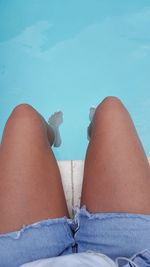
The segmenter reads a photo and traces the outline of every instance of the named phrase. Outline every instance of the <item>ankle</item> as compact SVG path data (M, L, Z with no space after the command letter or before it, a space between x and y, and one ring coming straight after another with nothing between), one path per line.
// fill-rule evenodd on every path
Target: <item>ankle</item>
M54 143L55 137L55 133L53 128L51 127L53 126L47 125L47 132L48 140L50 144L51 147Z

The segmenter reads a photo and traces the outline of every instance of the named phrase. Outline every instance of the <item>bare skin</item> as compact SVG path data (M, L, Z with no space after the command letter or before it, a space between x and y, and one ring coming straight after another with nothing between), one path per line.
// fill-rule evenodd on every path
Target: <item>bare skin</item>
M44 219L60 217L65 216L69 216L62 185L59 169L56 160L50 147L53 143L54 139L54 135L52 130L42 116L32 107L26 104L23 104L16 107L11 114L6 124L3 134L0 150L0 219L0 233L3 233L20 229L25 224L29 224Z
M87 151L85 163L83 185L81 202L81 206L85 204L87 208L90 212L124 212L135 213L150 214L150 167L142 145L135 129L134 125L128 112L119 99L115 97L106 97L97 108L89 131L91 135L91 139Z
M11 114L4 129L0 150L0 233L4 233L20 229L25 224L29 224L43 219L56 218L69 215L61 181L59 169L56 160L50 147L53 143L54 139L53 131L41 115L32 107L26 104L23 104L16 107ZM81 205L85 204L90 212L110 212L117 211L137 213L150 214L150 170L148 161L129 114L121 102L116 97L107 97L97 108L93 119L91 131L91 138L86 155Z

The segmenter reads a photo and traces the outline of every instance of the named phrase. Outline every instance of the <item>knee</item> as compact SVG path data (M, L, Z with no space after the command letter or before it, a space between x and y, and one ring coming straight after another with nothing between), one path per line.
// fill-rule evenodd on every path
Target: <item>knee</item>
M23 115L27 116L31 115L34 111L35 112L33 107L31 105L24 103L22 104L20 104L16 106L13 110L11 114L14 116L25 116Z
M30 118L36 115L37 117L37 113L36 111L31 105L27 104L23 104L25 103L21 104L20 104L15 107L12 112L10 116L14 118L14 117L17 118L24 118L22 117Z
M112 114L110 115L115 114L119 114L125 111L125 108L123 104L119 98L114 96L108 96L97 106L95 114L95 117L105 116L105 114L107 115Z
M21 104L20 104L15 107L10 115L9 120L9 121L13 121L13 122L17 120L17 124L18 126L20 121L22 124L25 120L26 123L31 123L31 125L34 125L34 122L40 121L40 119L38 113L31 105L27 104L23 104L25 103Z
M102 102L98 105L97 109L99 110L100 108L107 109L118 108L122 108L123 106L123 104L119 98L114 96L108 96L104 98Z

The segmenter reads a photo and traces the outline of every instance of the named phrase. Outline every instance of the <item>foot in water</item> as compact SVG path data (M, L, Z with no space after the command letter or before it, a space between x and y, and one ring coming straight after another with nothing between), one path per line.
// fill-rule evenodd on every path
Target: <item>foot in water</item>
M52 114L48 120L48 123L53 130L54 132L54 144L53 142L54 147L59 147L61 144L61 138L60 134L59 127L62 123L63 121L63 112L59 111L60 112L54 112L56 113Z
M87 138L90 142L91 137L92 123L93 118L95 113L96 108L92 107L90 108L89 117L90 123L87 129Z

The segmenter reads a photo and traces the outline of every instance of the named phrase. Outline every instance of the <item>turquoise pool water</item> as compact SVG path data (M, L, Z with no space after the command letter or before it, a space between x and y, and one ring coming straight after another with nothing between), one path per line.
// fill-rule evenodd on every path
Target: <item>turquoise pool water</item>
M88 123L88 114L90 106L96 106L106 95L114 95L120 97L130 112L147 154L150 155L150 89L150 2L145 0L127 1L113 0L0 0L0 136L7 119L13 107L20 103L28 103L32 105L47 119L52 112L61 109L64 113L64 122L61 128L63 143L61 147L53 150L58 159L84 159L87 145L86 130Z

